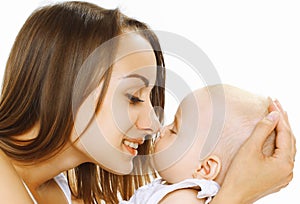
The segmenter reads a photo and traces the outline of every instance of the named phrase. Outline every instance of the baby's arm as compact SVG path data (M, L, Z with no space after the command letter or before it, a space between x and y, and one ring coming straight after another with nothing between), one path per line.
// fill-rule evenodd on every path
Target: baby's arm
M181 189L174 191L165 196L164 199L158 204L180 204L184 203L193 204L198 204L205 203L201 201L203 200L197 198L197 195L198 191L193 189Z

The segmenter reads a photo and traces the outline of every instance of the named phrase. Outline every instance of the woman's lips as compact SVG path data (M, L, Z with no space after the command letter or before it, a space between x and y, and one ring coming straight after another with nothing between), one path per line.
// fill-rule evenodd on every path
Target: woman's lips
M139 140L135 139L124 139L123 142L123 144L127 150L131 155L135 156L139 153L138 152L137 150L139 145L143 144L144 140L142 139Z

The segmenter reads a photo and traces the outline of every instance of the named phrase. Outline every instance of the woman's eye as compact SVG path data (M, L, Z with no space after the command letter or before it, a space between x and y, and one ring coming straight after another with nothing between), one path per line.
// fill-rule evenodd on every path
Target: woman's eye
M177 134L177 132L175 130L171 129L168 130L173 134Z
M127 98L129 99L131 104L135 104L138 103L143 102L145 101L141 99L130 94L126 94Z

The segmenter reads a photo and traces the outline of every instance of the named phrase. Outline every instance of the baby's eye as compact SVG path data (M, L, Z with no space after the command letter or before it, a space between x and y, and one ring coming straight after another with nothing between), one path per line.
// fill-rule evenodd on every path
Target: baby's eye
M131 104L136 104L142 102L144 102L144 100L143 100L138 97L136 97L130 94L126 94L126 96L130 101Z

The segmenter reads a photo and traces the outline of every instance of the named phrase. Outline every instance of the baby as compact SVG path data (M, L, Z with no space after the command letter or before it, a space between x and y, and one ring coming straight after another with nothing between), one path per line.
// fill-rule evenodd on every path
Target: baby
M250 135L257 122L267 115L269 103L268 99L228 85L214 85L197 90L185 97L178 108L173 123L163 128L160 136L157 140L155 146L155 152L153 156L153 163L161 177L150 184L142 187L138 189L129 201L124 201L120 203L132 203L136 204L141 203L153 204L160 203L203 203L207 204L218 191L223 182L227 170L234 156L242 144ZM267 156L272 155L275 147L275 133L273 132L266 142L262 151Z

